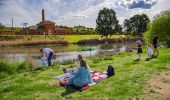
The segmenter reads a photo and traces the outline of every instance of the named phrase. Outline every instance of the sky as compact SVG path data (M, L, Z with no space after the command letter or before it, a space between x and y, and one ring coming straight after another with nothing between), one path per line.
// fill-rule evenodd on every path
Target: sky
M56 23L56 25L61 25L72 26L81 25L95 28L96 26L96 19L98 15L99 10L103 9L104 7L108 8L113 9L116 11L118 20L120 24L122 24L124 20L129 18L136 14L139 14L144 13L148 15L151 20L152 20L154 16L158 14L162 11L165 10L170 9L170 0L0 0L0 23L1 23L7 26L11 26L11 20L13 17L14 26L17 27L22 27L22 23L28 23L29 26L34 25L35 25L41 21L41 10L44 9L45 11L45 16L46 20L50 20Z

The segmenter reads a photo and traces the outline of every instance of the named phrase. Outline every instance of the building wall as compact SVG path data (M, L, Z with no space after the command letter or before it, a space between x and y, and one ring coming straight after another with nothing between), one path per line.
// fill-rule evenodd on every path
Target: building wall
M36 25L40 25L44 26L45 29L28 29L24 31L22 31L21 35L50 35L48 34L55 35L67 35L69 33L67 29L59 29L55 27L55 23L51 22L41 22L38 24Z
M25 30L27 31L22 33L25 33L22 35L28 35L26 34L31 35L50 35L48 34L57 35L68 35L68 30L64 29L58 29L52 30L52 31L50 34L48 30L43 30L31 29L27 29L29 30Z

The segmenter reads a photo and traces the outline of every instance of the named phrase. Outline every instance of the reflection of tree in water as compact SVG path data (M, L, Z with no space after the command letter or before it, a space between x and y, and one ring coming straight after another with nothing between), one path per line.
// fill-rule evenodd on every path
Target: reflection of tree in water
M99 48L105 50L113 49L114 45L109 43L110 44L101 44Z
M106 50L113 49L117 49L121 48L126 44L124 43L110 43L106 44L102 44L100 45L100 49Z

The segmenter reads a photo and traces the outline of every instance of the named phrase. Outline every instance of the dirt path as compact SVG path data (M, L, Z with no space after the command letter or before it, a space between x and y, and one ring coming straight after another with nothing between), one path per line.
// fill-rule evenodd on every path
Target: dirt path
M170 100L170 71L166 72L163 72L154 76L149 82L147 88L147 92L146 90L144 97L143 95L142 100Z

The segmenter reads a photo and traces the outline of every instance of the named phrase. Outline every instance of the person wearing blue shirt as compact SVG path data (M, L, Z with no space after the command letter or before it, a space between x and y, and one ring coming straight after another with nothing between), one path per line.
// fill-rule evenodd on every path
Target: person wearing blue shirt
M46 55L47 55L48 66L51 66L51 60L54 53L54 51L52 49L48 48L43 48L45 49L40 49L40 52L45 54Z
M80 61L80 66L78 70L75 74L76 75L72 77L68 82L69 85L74 85L78 87L81 87L87 84L91 84L93 82L92 79L91 75L90 74L90 70L86 63L87 62L83 59L81 60Z

